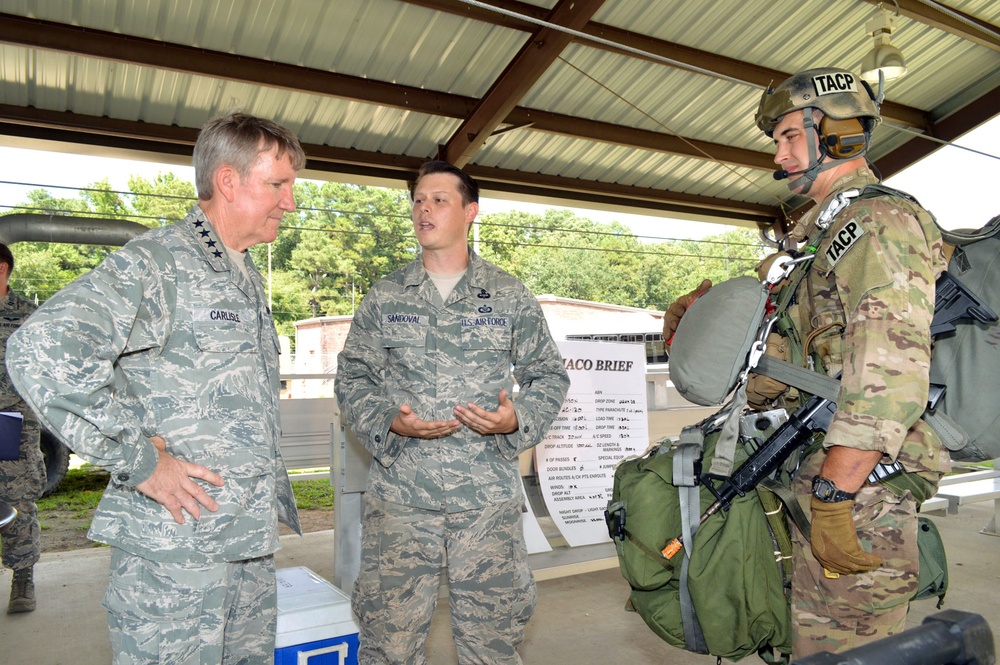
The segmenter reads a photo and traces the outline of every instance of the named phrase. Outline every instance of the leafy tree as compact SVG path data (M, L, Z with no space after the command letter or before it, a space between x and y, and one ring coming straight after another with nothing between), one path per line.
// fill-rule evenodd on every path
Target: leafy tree
M301 219L298 230L298 243L289 252L288 266L308 283L311 294L310 302L314 316L351 313L353 307L378 279L404 265L415 256L407 195L402 191L334 183L308 183L303 183L298 191Z
M767 253L753 229L736 229L699 241L670 241L658 244L642 243L622 223L600 224L564 209L547 209L543 215L515 212L486 215L479 222L479 254L523 280L534 293L657 309L663 309L706 277L716 282L754 272L754 264ZM303 181L296 184L297 212L286 215L275 243L251 247L252 256L267 280L275 319L282 334L294 334L293 321L318 316L351 313L375 281L411 261L417 254L406 191L343 184ZM60 215L83 215L130 219L155 228L183 218L196 200L193 185L169 173L150 180L135 176L129 180L130 194L114 193L106 179L96 183L75 198L57 198L43 189L29 192L26 203L14 212ZM19 292L42 301L77 276L97 265L112 248L24 242L15 249L18 260L13 282Z
M297 275L293 272L287 271L272 271L268 285L271 298L272 314L276 322L279 334L286 335L294 339L294 322L312 317L308 285Z
M164 226L184 218L197 199L193 184L188 181L179 179L174 173L160 173L151 181L139 176L134 176L129 179L129 188L132 193L129 198L131 209L128 214L136 221L150 227Z

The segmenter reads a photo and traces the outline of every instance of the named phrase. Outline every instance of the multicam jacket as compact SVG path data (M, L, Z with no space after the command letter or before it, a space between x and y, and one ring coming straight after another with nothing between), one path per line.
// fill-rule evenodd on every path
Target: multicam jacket
M811 269L798 287L794 305L789 311L799 336L816 362L831 376L842 370L841 388L836 411L823 445L882 451L888 458L897 459L910 471L922 472L933 482L950 467L950 459L934 431L920 418L928 399L931 344L929 328L934 308L935 280L945 268L942 237L928 212L900 197L880 196L857 200L837 215L821 242ZM866 167L836 181L830 197L813 208L796 229L797 237L813 237L816 220L834 194L878 182Z
M367 490L382 500L425 509L455 512L501 503L521 493L516 460L519 453L539 443L559 411L569 386L569 379L536 299L520 281L481 259L470 249L470 266L445 303L418 259L376 283L356 311L344 350L338 357L336 393L347 423L374 457ZM471 402L494 411L501 389L512 395L515 378L520 388L514 403L520 429L511 434L483 436L464 426L451 436L430 440L403 437L388 430L401 405L406 404L423 420L452 420L454 406Z
M278 341L259 275L248 256L245 260L250 280L234 267L206 215L196 206L184 221L140 235L49 300L10 339L7 363L12 380L43 423L83 459L108 469L112 476L92 523L90 538L157 561L222 562L268 555L278 549L278 519L298 530L298 520L290 485L279 451ZM219 509L177 525L166 509L134 488L152 475L159 455L147 437L163 436L170 455L217 471L225 481L222 488L200 483L219 504Z

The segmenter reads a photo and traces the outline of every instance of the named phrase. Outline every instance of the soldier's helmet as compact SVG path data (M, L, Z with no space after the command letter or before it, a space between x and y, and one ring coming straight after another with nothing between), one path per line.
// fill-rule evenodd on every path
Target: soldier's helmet
M865 81L849 71L837 68L818 68L801 72L787 79L774 88L768 88L762 95L755 119L758 127L770 137L773 133L774 128L784 115L797 109L812 108L820 110L825 116L837 120L856 118L860 121L865 132L869 134L880 119L879 108L871 89Z

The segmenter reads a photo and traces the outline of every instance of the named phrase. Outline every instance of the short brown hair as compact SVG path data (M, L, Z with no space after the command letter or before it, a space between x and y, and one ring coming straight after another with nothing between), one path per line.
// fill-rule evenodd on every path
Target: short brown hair
M12 252L6 244L0 243L0 263L6 263L8 266L8 276L14 271L14 258Z
M410 198L412 203L414 191L421 178L434 173L449 173L460 179L458 188L464 205L479 201L479 185L474 179L459 168L447 162L440 160L433 160L424 163L420 168L416 177L410 184Z

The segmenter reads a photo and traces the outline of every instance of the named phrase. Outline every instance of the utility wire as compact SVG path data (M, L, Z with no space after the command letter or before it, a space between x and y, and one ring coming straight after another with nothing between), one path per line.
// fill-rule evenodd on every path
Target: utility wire
M668 257L698 258L708 260L718 260L759 261L759 257L732 257L664 251L653 251L630 248L619 249L543 243L517 242L487 240L486 243L492 245L531 248L545 248L615 253L635 254ZM394 241L406 240L415 241L413 234L379 233L369 231L297 226L281 226L279 232L301 231L325 233L329 235L375 236ZM750 243L704 240L680 240L684 242L725 245L730 247L753 248L764 246ZM152 218L148 216L110 213L88 213L108 217L118 216L128 218ZM580 231L573 229L556 229L562 231L585 234L620 235L613 233ZM0 205L0 207L9 207L28 210L38 210L52 214L50 209L33 208L24 206L8 206ZM552 231L552 229L538 229L534 227L498 224L497 226L507 226L537 230L544 232Z
M38 212L51 215L60 215L65 214L98 216L110 218L145 219L156 221L176 222L183 218L136 214L123 212L112 212L104 213L22 205L0 204L0 208ZM485 218L504 213L490 213L476 222L482 226L521 229L533 232L555 232L574 233L583 236L626 236L626 234L610 231L585 230L561 227L543 227L484 221ZM411 219L409 214L375 213L367 211L347 210L332 208L298 207L297 211L305 212L332 213L343 215L355 215L365 217L379 217L391 219ZM660 236L645 235L629 233L633 238L648 240L732 245L732 242L705 239L697 240ZM173 199L186 199L183 197L148 193L112 192L128 196L157 197ZM42 185L4 181L0 181L0 184L23 185L35 187L47 187L73 190L82 188L54 185ZM303 226L281 226L280 230L303 229ZM106 192L109 190L89 189L95 192ZM292 212L291 217L297 216Z

